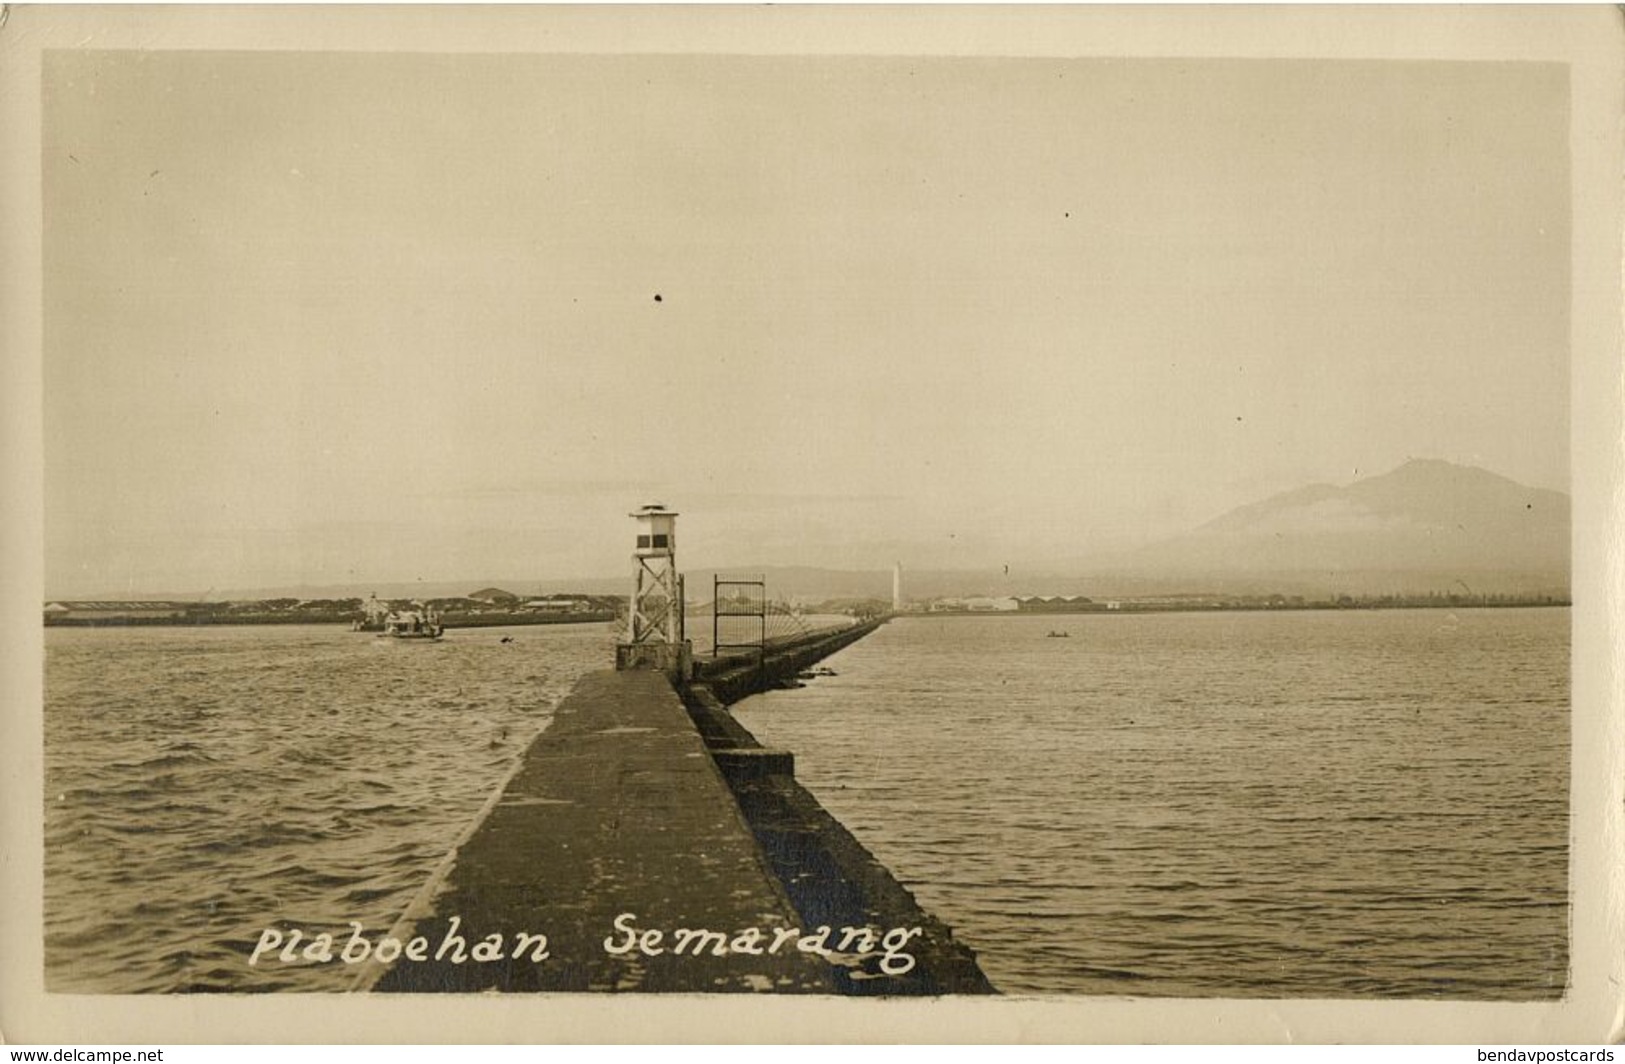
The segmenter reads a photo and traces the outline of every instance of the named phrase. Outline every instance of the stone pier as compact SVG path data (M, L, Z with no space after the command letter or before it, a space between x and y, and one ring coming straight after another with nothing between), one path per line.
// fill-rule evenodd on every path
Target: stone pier
M774 645L763 660L704 663L693 684L676 687L658 671L607 671L586 675L566 698L487 809L390 933L404 954L385 964L370 961L356 988L388 992L752 992L904 995L993 992L971 954L794 781L791 753L765 750L727 712L725 703L780 680L871 631L870 625Z

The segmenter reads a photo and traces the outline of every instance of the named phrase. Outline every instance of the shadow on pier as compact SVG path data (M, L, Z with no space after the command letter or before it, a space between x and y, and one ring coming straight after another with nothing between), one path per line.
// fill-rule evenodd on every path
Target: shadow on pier
M893 996L994 992L972 954L795 780L792 753L766 749L726 710L729 704L783 682L877 628L882 620L769 644L762 652L698 663L687 684L652 670L604 671L583 677L481 816L389 934L388 963L369 962L356 987L387 992L763 992Z
M995 992L969 948L953 939L950 928L923 910L909 891L794 779L793 753L764 748L727 710L727 705L790 680L812 665L873 631L885 621L872 621L835 633L816 634L771 646L759 662L747 657L702 664L683 695L692 717L772 869L804 925L918 927L922 933L910 944L918 965L907 974L888 976L874 970L874 965L832 968L835 993L858 995L927 995Z

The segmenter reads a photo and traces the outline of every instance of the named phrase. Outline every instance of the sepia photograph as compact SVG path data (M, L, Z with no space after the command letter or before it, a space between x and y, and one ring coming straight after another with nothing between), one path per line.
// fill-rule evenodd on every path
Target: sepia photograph
M324 1041L351 1041L350 1017L399 1018L363 1040L483 1040L464 1007L524 1024L575 1009L571 1040L687 1039L680 1010L761 1009L763 1041L1039 1037L1091 1040L1607 1040L1618 1037L1620 793L1615 536L1619 425L1619 75L1617 10L632 9L89 9L12 11L0 49L25 33L36 143L9 124L6 215L38 282L6 336L5 373L34 403L12 421L8 476L30 512L7 520L8 608L32 682L9 731L6 855L32 869L6 912L7 963L59 1031L79 1000L174 1041L250 1039L260 1016L312 1015ZM199 1015L236 1008L237 1026L194 1037Z

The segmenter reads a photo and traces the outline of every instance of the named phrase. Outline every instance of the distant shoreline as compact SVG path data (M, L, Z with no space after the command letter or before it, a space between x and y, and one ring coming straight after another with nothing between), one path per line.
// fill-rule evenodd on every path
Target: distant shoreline
M200 614L180 617L46 618L44 628L172 627L317 625L350 628L357 618L335 618L329 614L313 616L279 612L275 614L255 615ZM607 623L615 619L615 615L607 612L588 612L562 615L512 614L451 615L441 617L446 629L517 626Z
M1100 603L1077 607L1040 610L990 610L940 609L897 612L894 617L974 617L1019 618L1168 614L1258 613L1545 608L1569 608L1573 601L1552 597L1493 601L1368 601L1279 604L1233 602L1172 604L1128 603L1113 607ZM354 618L334 619L331 615L303 616L280 612L261 615L200 615L164 618L52 618L43 621L46 628L215 627L313 625L350 627ZM563 615L509 614L450 615L443 618L446 630L494 627L611 623L617 616L606 611Z
M1551 598L1509 601L1401 602L1358 601L1342 604L1333 602L1279 605L1259 603L1194 604L1123 604L1117 607L1101 605L1067 609L1029 610L988 610L944 609L904 611L892 615L898 617L984 617L1023 618L1164 613L1319 612L1541 608L1564 608L1573 606L1571 600Z

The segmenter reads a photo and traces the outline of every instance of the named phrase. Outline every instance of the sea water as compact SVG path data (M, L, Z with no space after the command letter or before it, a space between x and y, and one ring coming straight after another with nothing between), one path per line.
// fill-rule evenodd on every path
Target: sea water
M332 626L52 629L45 633L45 949L47 989L70 992L345 989L355 974L343 964L248 966L247 960L263 928L320 927L342 934L354 920L376 933L400 915L581 674L613 662L613 636L604 624L453 630L436 643L393 640Z
M742 702L735 713L765 744L793 750L799 780L977 954L998 989L1023 994L1553 999L1566 984L1569 757L1569 610L1380 611L899 618L825 662L837 675Z
M737 714L764 742L794 750L800 780L977 953L994 984L1010 993L1538 999L1560 995L1567 965L1568 610L1504 610L898 618L827 661L837 674L741 703ZM581 674L611 662L614 634L603 624L451 631L441 643L402 643L332 627L52 629L46 633L45 953L48 989L71 992L338 990L350 985L345 965L246 965L263 928L386 929L409 903Z

